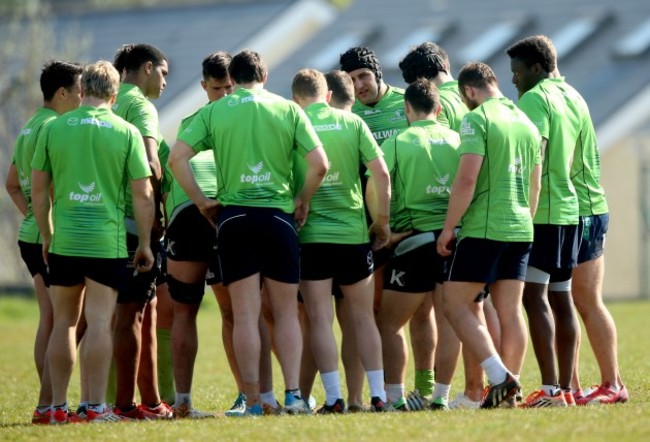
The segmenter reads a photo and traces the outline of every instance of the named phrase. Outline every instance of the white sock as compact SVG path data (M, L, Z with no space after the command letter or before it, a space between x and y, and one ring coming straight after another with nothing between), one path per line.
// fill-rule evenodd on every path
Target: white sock
M487 374L489 382L494 385L502 383L506 379L507 375L507 369L501 360L498 354L495 354L481 362L481 365Z
M106 409L107 408L105 403L100 403L102 404L94 405L88 405L88 410L92 410L93 412L100 413L104 413Z
M271 391L260 393L260 399L263 404L267 404L273 406L271 407L277 408L279 405L273 391L271 389Z
M386 400L386 393L384 389L384 369L368 371L366 373L370 389L370 393L371 397L379 397L384 403Z
M388 402L392 404L396 403L399 399L403 397L405 392L405 384L404 383L400 384L385 384L385 390Z
M321 373L321 378L326 395L325 404L329 406L334 405L337 399L342 398L339 374L338 370L329 372L325 373Z
M551 396L555 396L559 390L559 389L557 386L553 385L548 385L544 384L541 388L547 395Z
M175 406L179 406L182 404L186 404L191 407L192 402L191 397L191 393L184 393L176 392Z
M438 383L436 382L434 385L433 398L437 398L440 397L448 400L450 391L451 385L444 384Z

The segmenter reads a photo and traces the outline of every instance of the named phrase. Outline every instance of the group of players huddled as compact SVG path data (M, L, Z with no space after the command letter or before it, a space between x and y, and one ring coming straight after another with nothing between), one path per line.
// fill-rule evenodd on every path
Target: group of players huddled
M34 280L40 315L34 355L42 386L32 423L108 422L216 416L193 407L191 389L198 344L196 318L206 285L213 287L222 315L223 344L239 395L225 416L308 414L317 409L310 390L319 371L326 396L316 414L508 407L560 407L627 402L629 396L618 371L616 327L602 300L604 242L608 226L608 208L601 185L597 140L585 100L559 75L555 46L542 35L521 39L506 50L519 97L516 104L502 94L493 70L481 61L464 64L454 81L446 51L431 41L410 49L399 64L407 89L386 85L376 53L366 47L353 47L340 56L340 69L325 74L313 69L300 70L292 81L292 101L263 89L269 72L259 54L247 49L234 56L218 51L203 59L201 83L209 102L182 121L175 145L170 149L161 137L157 112L152 103L165 89L168 64L164 53L149 44L127 44L118 49L113 62L101 61L85 65L53 60L45 65L40 80L44 103L19 133L5 187L24 217L19 236L20 252ZM600 386L582 391L577 368L580 331L576 310L582 318L601 373ZM541 376L541 388L524 398L519 378L528 341L524 309ZM68 409L67 391L78 347L82 393L76 413ZM335 312L340 325L348 402L343 398L333 321ZM285 386L283 406L273 392L271 353L278 358ZM408 350L404 329L408 322L415 368L414 391L405 390ZM462 351L465 376L465 388L450 401L451 382ZM363 401L364 376L369 384L370 402Z

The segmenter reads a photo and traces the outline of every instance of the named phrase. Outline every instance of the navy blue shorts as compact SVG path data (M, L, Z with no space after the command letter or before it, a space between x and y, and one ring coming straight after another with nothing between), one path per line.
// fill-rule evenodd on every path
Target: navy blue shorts
M144 273L135 273L135 268L133 264L133 260L138 244L138 237L127 232L127 248L129 256L127 266L126 282L123 288L119 291L117 302L121 304L130 303L149 303L156 295L156 283L162 272L161 268L162 264L161 245L160 241L152 241L151 246L155 261L151 271Z
M475 238L465 237L458 240L449 270L448 281L492 283L501 280L517 280L524 281L528 264L529 256L532 244L528 242L505 242Z
M21 256L27 267L32 277L36 276L37 274L41 275L45 283L46 287L49 286L49 276L46 264L43 259L43 248L42 244L34 243L29 243L21 241L18 241L18 245L20 250Z
M323 280L333 278L339 285L350 285L369 277L374 271L373 254L369 243L365 244L342 244L320 243L301 244L300 256L301 280Z
M601 214L603 215L580 216L580 229L582 233L580 239L580 243L577 260L578 264L595 259L603 255L604 251L606 236L608 230L609 218L609 214Z
M50 285L70 287L82 284L84 284L86 278L90 279L100 284L119 290L123 287L126 278L127 258L99 258L68 256L59 255L50 253L48 257L50 280Z
M534 240L532 249L529 260L529 265L548 273L553 274L560 270L570 270L577 266L577 261L579 245L579 225L568 226L544 224L534 224Z
M219 212L217 233L218 251L224 286L258 273L265 277L281 282L295 284L299 283L299 251L298 236L292 214L288 214L278 209L270 208L257 208L237 206L226 206Z

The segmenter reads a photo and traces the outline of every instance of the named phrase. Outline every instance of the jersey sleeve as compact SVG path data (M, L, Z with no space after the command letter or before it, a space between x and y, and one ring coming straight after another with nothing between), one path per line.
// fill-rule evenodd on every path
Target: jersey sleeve
M131 180L136 180L149 177L152 174L147 157L144 143L141 136L134 130L130 130L129 143L129 155L127 165L128 175Z
M369 128L361 118L357 117L359 137L359 146L362 162L366 164L384 155L383 152L377 143Z
M304 156L317 147L323 145L320 140L307 115L295 103L289 103L293 108L293 112L295 120L295 148L300 155Z
M48 147L49 133L51 125L46 126L38 138L33 158L31 164L31 168L37 170L49 173L50 174L52 173L51 164L49 156Z
M486 121L478 112L470 112L464 116L461 123L460 136L460 145L458 149L459 155L468 154L475 154L485 156L486 152Z
M550 131L550 125L549 110L542 96L537 93L528 92L521 97L518 103L519 108L523 111L538 129L542 137L548 140Z
M211 149L209 125L209 119L211 107L207 106L202 109L187 125L178 135L178 139L186 143L197 153L203 151Z
M140 102L135 102L128 112L128 121L138 129L142 137L149 137L157 140L160 133L158 115L157 110L153 104L147 100Z
M451 126L451 119L449 115L448 116L448 111L447 109L443 107L441 111L439 113L436 119L439 123L445 127L450 128Z

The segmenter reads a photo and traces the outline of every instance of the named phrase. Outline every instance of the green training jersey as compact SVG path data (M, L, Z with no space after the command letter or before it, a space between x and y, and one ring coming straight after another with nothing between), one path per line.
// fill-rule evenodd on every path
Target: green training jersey
M200 152L189 161L196 180L200 188L207 197L212 198L216 198L217 190L217 184L216 169L213 152L210 150L205 150ZM165 206L168 223L172 222L176 214L193 203L173 175L170 168L166 165L163 181L163 192L167 194ZM188 127L199 111L199 110L183 119L178 130L178 137Z
M27 121L21 130L16 140L12 161L17 170L21 191L28 203L28 210L21 224L19 231L19 240L28 243L41 243L40 233L33 213L31 201L31 165L38 138L43 131L44 127L53 121L58 117L58 113L51 109L42 107Z
M217 197L224 206L231 205L276 208L287 213L294 212L293 164L295 151L302 157L321 144L317 135L303 110L295 103L262 89L251 89L239 88L231 95L210 104L202 108L187 128L178 137L197 152L213 148L217 174Z
M398 232L414 230L423 232L437 230L443 227L446 216L451 185L458 169L459 155L457 151L460 141L459 134L433 120L414 121L409 128L384 142L381 147L390 174L392 191L390 224L393 231Z
M31 168L51 173L54 192L52 217L54 229L50 252L61 255L100 258L126 258L125 203L126 190L130 185L130 181L145 178L151 175L141 136L136 128L115 115L109 109L83 106L76 110L68 113L49 124L38 141Z
M583 120L583 126L575 150L571 172L571 180L575 187L577 193L579 206L579 215L584 216L601 215L609 212L604 190L600 183L600 158L597 140L594 127L590 117Z
M459 150L461 156L465 154L476 154L484 157L479 173L473 198L461 221L462 225L458 237L471 237L506 242L531 242L533 238L533 227L529 202L530 175L534 165L541 164L541 138L539 132L523 112L508 98L489 98L481 105L465 115L462 122L460 135L461 143Z
M113 112L135 126L139 130L142 137L149 137L157 140L159 150L163 145L160 135L158 114L156 109L152 102L144 96L140 88L136 85L128 83L121 83L118 96L112 107ZM127 188L127 218L133 218L132 197L130 188Z
M461 131L460 130L462 118L468 111L468 109L462 101L458 87L458 82L454 80L443 83L438 87L440 100L442 109L438 116L437 120L445 126L457 132Z
M314 103L304 109L318 135L329 160L329 170L322 184L311 200L309 214L305 224L299 232L300 243L308 243L364 244L369 241L360 177L359 164L365 164L383 155L366 124L356 115L333 108L324 103ZM304 158L296 158L295 169L296 189L302 188L307 168L307 164Z
M356 100L351 111L361 117L369 127L377 143L380 144L388 138L395 135L406 128L408 125L405 114L404 101L404 90L399 88L389 86L382 99L373 106L368 106Z
M519 106L538 128L543 138L547 140L543 164L542 183L538 207L534 221L536 224L577 225L579 209L576 191L571 179L571 169L575 148L586 119L589 115L584 102L578 93L561 78L544 79L520 97Z

